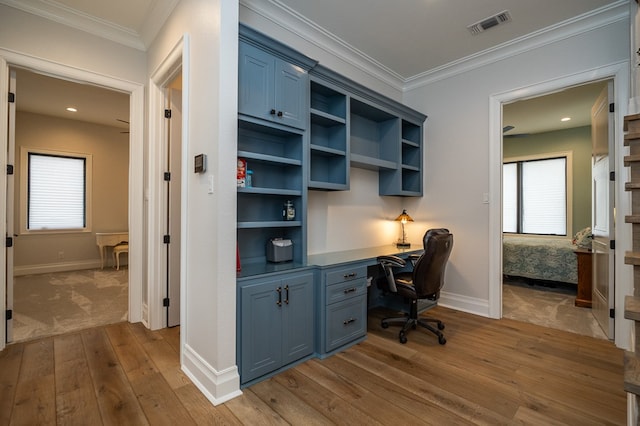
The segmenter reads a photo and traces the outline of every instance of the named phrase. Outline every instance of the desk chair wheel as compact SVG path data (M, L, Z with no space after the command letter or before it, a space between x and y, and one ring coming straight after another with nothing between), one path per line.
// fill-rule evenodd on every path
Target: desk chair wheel
M399 340L401 344L406 344L407 340L407 339L406 335L404 331L400 331L399 334Z
M443 323L439 322L437 325L437 327L439 330L443 330L445 329L445 325Z
M439 344L443 345L446 344L446 340L444 336L439 336L438 339ZM405 340L406 342L406 337Z
M387 329L389 326L388 322L384 320L381 322L381 326L383 329Z

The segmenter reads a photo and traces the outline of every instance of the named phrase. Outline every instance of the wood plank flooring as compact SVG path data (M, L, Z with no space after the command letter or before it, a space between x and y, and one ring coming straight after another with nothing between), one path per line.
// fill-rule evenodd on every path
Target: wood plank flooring
M370 312L368 340L326 360L312 360L244 390L242 396L215 407L208 402L179 368L179 328L150 331L140 324L121 323L7 346L0 354L0 425L190 425L265 425L280 424L417 425L514 424L549 425L626 425L626 395L623 390L623 353L610 342L506 319L493 320L439 307L429 313L445 321L447 345L439 345L436 338L423 330L409 331L407 345L397 342L397 326L384 330L378 325L384 311Z

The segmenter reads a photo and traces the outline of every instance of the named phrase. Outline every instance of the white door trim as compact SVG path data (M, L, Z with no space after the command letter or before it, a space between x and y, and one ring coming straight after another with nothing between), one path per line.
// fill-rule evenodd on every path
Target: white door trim
M142 305L144 276L143 271L144 247L143 232L144 216L143 203L144 197L143 188L144 176L142 172L144 163L144 85L89 71L4 49L0 49L0 104L0 117L6 117L7 111L8 69L10 65L29 69L65 79L90 83L114 90L130 94L129 192L129 237L130 241L129 256L129 322L143 322ZM6 167L7 120L0 120L0 162L3 168ZM6 289L6 280L3 273L0 278L0 305L3 313L6 309L5 293ZM6 197L6 174L2 173L0 180L0 198ZM0 209L0 219L3 236L6 232L6 209ZM0 253L2 270L6 269L5 261L6 251L3 244ZM0 334L0 351L4 348L6 338L4 325Z
M624 263L624 251L632 249L631 225L625 223L624 216L631 213L631 198L629 193L624 190L624 184L628 179L628 169L624 167L623 138L623 119L626 114L629 95L629 61L622 61L593 69L497 94L490 96L489 151L489 187L490 191L489 246L489 317L502 318L502 193L502 104L518 100L550 93L567 87L574 86L597 80L613 78L616 104L615 121L615 132L616 144L615 161L617 174L615 186L616 224L615 234L617 255L615 262L616 292L615 296L616 316L615 320L616 330L615 344L621 348L630 349L631 321L624 319L624 296L633 293L633 269Z
M149 83L149 140L156 142L149 145L148 180L149 184L148 199L149 214L148 231L149 238L148 255L149 295L148 302L149 327L153 330L166 327L166 316L162 301L166 294L166 276L167 266L165 249L162 237L165 231L166 221L166 193L161 176L166 169L167 129L162 113L167 104L166 97L166 87L181 71L182 75L182 174L180 178L182 198L181 203L181 241L177 243L181 246L180 273L181 290L180 305L181 342L186 334L187 326L185 316L186 271L184 267L187 254L187 246L185 241L187 216L186 212L187 196L185 175L188 169L188 89L189 85L188 56L189 37L185 33L168 55L151 75Z

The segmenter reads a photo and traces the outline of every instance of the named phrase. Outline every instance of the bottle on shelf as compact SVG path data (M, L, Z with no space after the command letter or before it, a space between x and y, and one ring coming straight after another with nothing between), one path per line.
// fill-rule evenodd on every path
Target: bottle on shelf
M295 220L295 209L292 201L291 200L287 200L284 205L283 212L282 211L283 219L283 220L290 221L291 221Z

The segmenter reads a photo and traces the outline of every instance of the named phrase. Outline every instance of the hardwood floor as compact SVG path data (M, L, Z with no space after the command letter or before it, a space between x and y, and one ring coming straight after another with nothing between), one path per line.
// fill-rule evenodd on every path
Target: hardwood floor
M8 346L0 355L0 425L102 424L151 425L226 424L233 425L284 424L415 425L419 424L456 425L468 424L595 425L624 425L626 421L626 395L623 390L623 353L610 342L506 319L492 320L439 307L429 313L445 321L446 346L439 345L436 338L423 330L409 331L407 345L397 342L397 328L381 329L378 322L385 312L375 311L370 314L368 340L326 360L312 360L244 390L243 395L217 407L210 404L179 368L179 327L150 332L140 324L121 323Z

